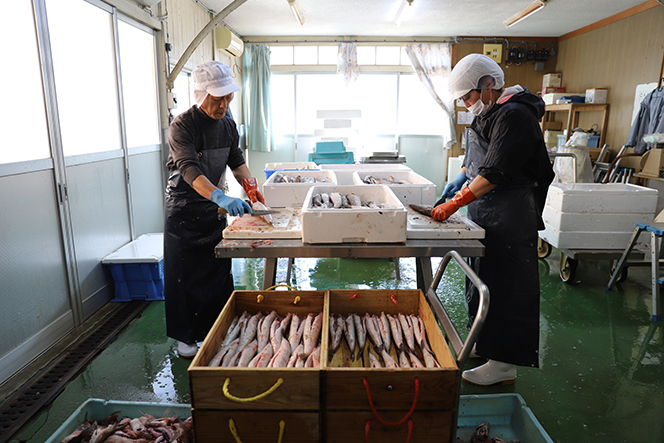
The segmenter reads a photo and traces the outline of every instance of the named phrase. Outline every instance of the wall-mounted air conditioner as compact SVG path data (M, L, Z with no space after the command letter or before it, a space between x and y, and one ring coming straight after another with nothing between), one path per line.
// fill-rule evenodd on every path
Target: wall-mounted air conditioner
M215 36L217 49L226 52L229 56L238 57L242 55L244 47L244 42L235 34L230 29L223 27L217 27L215 30Z
M161 2L161 0L133 0L137 3L144 6L152 6L157 4Z

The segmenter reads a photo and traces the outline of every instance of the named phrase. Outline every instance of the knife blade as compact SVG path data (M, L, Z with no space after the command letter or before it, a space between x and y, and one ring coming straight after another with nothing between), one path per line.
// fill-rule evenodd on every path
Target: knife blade
M256 216L260 216L279 213L281 211L275 210L253 210L252 214L249 215ZM226 209L220 207L219 209L218 207L218 213L222 214L226 214L228 213Z
M415 204L409 204L409 207L417 212L427 216L431 217L431 213L433 208L432 206L419 205Z

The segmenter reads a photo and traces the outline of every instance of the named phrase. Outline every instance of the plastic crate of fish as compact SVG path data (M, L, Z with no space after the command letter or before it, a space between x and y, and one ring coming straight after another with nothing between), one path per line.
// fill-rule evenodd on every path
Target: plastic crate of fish
M337 179L337 184L342 185L351 185L355 184L354 177L354 173L357 171L363 171L367 170L376 171L411 171L412 169L402 164L398 164L394 163L390 164L374 164L355 163L351 164L321 164L320 166L321 170L331 170L335 172Z
M460 396L459 411L457 425L457 437L463 441L470 441L478 426L484 423L489 423L488 434L489 438L499 438L505 441L518 441L532 443L554 443L520 395L509 394L465 395Z
M273 441L278 434L283 419L286 434L297 433L299 441L321 441L320 392L320 373L325 365L326 329L325 291L234 291L203 343L188 369L196 438L197 443L235 441L227 425L233 419L238 433L244 441ZM273 344L271 339L259 352L259 340L265 340L265 332L252 334L253 339L237 356L238 346L250 340L242 335L232 336L239 324L245 330L243 323L260 331L258 320L262 318L261 327L272 317L270 327L278 321L282 331L289 330L297 322L302 333L297 337L288 336L287 345L292 345L298 353L292 367L264 367ZM304 332L309 314L319 316L318 347L319 360L317 366L307 367L304 360L300 366L298 356L305 344ZM235 351L225 345L226 338L232 344L237 340ZM283 334L277 353L285 349ZM261 426L255 426L258 416ZM315 346L308 356L316 353ZM289 323L282 323L290 315ZM314 318L308 325L313 328ZM275 328L271 337L278 334ZM278 362L276 356L273 366ZM251 352L256 353L249 359ZM260 312L262 317L255 317Z
M437 186L432 182L424 177L412 171L367 170L355 171L353 184L360 185L386 185L390 188L405 206L410 204L427 205L433 205L436 201Z
M324 171L277 171L268 178L262 187L262 191L267 207L301 207L304 203L308 191L310 187L316 184L337 184L336 175L333 171Z
M86 422L91 423L96 422L100 422L112 414L117 412L120 418L125 417L138 418L146 414L152 415L153 417L160 418L166 414L170 417L177 416L177 418L184 420L191 417L191 407L187 404L171 404L144 402L133 402L111 401L100 399L90 398L77 408L72 414L50 437L45 443L60 443L68 436L74 432L78 427Z
M163 233L153 233L143 235L125 245L113 253L108 255L102 259L102 263L108 266L115 283L115 291L113 301L122 302L137 300L159 301L164 299L163 292Z
M295 171L316 170L320 170L319 166L313 162L274 162L272 163L266 163L264 167L264 172L267 180L275 171Z
M362 290L330 289L328 293L330 319L327 327L354 314L358 316L352 320L356 331L364 329L364 333L355 333L352 351L345 330L339 344L333 329L327 342L329 348L325 379L326 400L324 413L328 442L363 441L368 430L368 441L401 442L410 440L408 428L412 425L412 442L426 442L435 436L435 440L448 442L453 431L459 384L459 369L425 297L421 290ZM390 422L397 422L410 413L409 419L393 426L383 424L377 419L377 415ZM383 331L374 339L376 325L369 327L371 321L382 324ZM413 326L418 321L426 333L416 333ZM429 358L434 358L438 365L431 365ZM365 335L364 345L358 337Z
M407 214L406 209L390 188L384 185L374 186L351 185L343 186L315 185L309 189L306 199L301 211L302 223L302 240L306 243L386 243L405 242L406 238ZM349 205L343 203L344 196L347 200L354 195L359 200ZM342 199L342 203L338 206L333 200L337 195ZM317 203L322 198L326 206L322 206ZM332 205L326 203L325 194Z

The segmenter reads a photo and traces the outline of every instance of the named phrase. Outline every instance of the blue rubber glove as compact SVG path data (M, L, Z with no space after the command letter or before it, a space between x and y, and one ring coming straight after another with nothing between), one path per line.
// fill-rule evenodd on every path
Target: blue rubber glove
M221 190L217 189L210 195L210 200L215 203L220 207L226 210L229 215L234 216L241 216L246 213L252 213L252 209L246 202L241 199L226 196Z
M451 197L459 191L460 191L463 186L467 180L467 176L463 173L459 173L456 178L448 183L445 187L442 195L440 199L436 202L435 207L445 202L446 198Z

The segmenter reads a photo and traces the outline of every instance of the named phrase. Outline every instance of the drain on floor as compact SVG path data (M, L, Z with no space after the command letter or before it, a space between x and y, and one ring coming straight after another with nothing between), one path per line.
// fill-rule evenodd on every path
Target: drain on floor
M46 405L50 404L76 375L100 352L113 341L124 328L149 305L149 302L139 301L133 301L128 303L124 303L114 312L66 350L39 373L32 378L0 405L0 443L5 443L18 431L20 427L27 423Z

